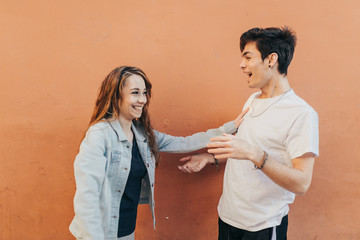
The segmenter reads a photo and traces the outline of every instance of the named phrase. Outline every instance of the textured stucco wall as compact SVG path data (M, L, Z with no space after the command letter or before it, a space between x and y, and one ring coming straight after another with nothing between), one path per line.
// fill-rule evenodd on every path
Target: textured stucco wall
M154 86L154 96L151 107L152 121L157 129L173 135L185 135L217 126L233 118L241 111L242 105L251 93L239 68L240 58L238 43L240 34L250 28L289 25L298 33L298 45L289 72L289 80L294 90L318 111L320 118L320 156L316 161L312 186L305 196L298 197L291 207L290 218L289 239L298 240L360 239L360 173L360 151L359 52L359 2L354 0L334 1L287 1L283 0L229 1L167 1L163 0L145 1L1 1L0 14L1 35L0 40L0 115L0 240L73 239L67 228L73 216L72 201L75 189L72 164L90 117L100 83L107 73L118 65L133 65L141 67L148 75ZM177 171L177 161L182 155L165 155L157 171L156 199L157 231L153 230L148 206L140 206L136 234L138 240L166 239L217 239L217 217L216 206L222 190L223 165L220 172L209 166L199 174L187 175Z

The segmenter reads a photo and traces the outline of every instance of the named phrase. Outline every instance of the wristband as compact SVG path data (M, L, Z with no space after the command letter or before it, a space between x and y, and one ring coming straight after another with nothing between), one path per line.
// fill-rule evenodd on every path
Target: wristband
M218 160L219 159L215 158L215 155L211 153L209 153L213 156L217 170L219 171L219 165ZM214 163L211 164L214 165Z
M264 155L261 166L259 167L257 167L254 163L254 168L258 170L261 170L263 168L268 157L268 153L264 151Z

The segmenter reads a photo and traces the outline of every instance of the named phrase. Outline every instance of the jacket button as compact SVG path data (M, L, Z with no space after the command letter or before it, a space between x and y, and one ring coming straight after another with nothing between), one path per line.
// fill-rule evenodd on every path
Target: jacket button
M147 163L147 167L149 167L149 163Z
M127 168L123 168L127 171L129 169Z
M153 188L154 184L154 183L152 183L151 185Z
M127 144L127 148L130 148L129 144L128 146Z
M112 216L112 218L117 218L117 216Z
M121 190L117 190L115 191L121 193Z

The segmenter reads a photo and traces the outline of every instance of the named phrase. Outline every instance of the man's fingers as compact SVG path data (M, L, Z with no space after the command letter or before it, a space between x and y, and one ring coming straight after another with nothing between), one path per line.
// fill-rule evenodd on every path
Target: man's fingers
M222 154L215 154L215 158L220 159L226 159L234 157L230 154L226 153Z
M213 142L225 142L230 140L229 136L219 136L217 137L211 138L210 141Z
M207 148L223 148L230 147L231 145L230 143L226 142L212 142L206 145Z
M227 154L229 153L229 149L227 148L212 148L208 149L208 152L212 154Z

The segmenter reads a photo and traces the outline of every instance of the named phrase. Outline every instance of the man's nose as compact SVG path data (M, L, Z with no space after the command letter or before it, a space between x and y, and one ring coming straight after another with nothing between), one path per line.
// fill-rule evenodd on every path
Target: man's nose
M244 60L241 60L240 65L240 67L243 71L246 67Z

